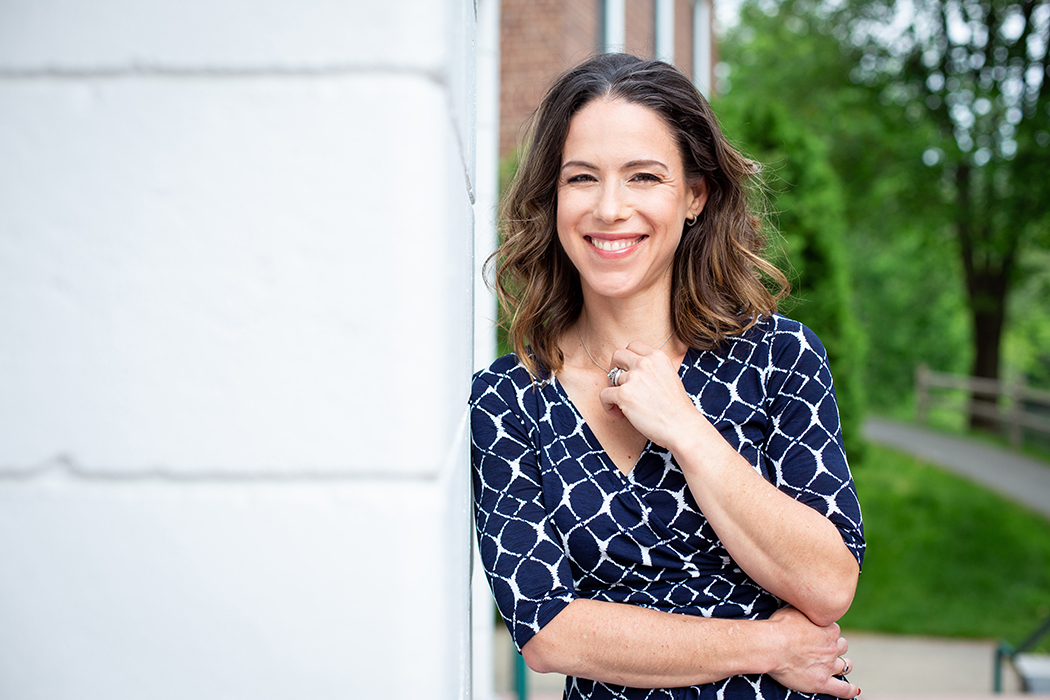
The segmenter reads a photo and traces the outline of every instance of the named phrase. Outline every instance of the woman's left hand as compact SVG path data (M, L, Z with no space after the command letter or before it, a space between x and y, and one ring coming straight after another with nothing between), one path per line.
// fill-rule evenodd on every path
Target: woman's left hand
M675 437L681 434L698 421L706 421L686 392L673 362L662 350L653 348L638 340L612 354L612 366L623 369L617 387L606 387L599 393L603 408L608 411L620 411L640 433L657 445L672 449Z

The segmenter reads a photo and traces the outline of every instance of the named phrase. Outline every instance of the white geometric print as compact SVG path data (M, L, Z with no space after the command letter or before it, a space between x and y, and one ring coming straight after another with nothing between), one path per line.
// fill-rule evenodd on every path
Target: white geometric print
M482 558L497 605L519 649L573 599L580 597L638 605L663 611L719 618L766 619L784 603L761 588L736 566L692 497L678 464L666 450L649 442L632 471L626 476L612 463L555 378L535 384L514 355L506 355L474 376L471 400L473 486L477 535ZM781 490L825 515L836 525L850 551L862 562L865 547L860 509L842 445L836 400L823 346L810 329L779 315L764 319L742 336L727 338L716 351L688 350L679 374L696 407L757 470ZM564 697L570 700L685 698L766 700L820 697L791 692L768 676L740 676L701 686L653 690L619 687L579 678L568 678Z

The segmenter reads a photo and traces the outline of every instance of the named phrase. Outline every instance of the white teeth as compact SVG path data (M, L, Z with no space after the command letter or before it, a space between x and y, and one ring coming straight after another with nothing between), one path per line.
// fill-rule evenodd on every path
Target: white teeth
M636 243L640 239L599 240L601 239L591 238L590 240L592 244L597 248L604 251L616 251L624 249Z

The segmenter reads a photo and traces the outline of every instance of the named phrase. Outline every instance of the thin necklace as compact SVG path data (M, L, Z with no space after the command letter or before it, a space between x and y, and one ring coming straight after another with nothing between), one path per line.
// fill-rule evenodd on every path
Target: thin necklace
M577 326L578 335L584 350L593 363L608 374L613 370L604 367L596 361L589 351L584 340L578 323ZM674 334L673 329L671 333L656 349L662 349Z

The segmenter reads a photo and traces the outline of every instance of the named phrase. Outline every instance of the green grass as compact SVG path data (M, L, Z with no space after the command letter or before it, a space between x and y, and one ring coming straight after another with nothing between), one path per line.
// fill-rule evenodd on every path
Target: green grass
M1018 645L1050 614L1050 521L965 480L897 452L871 445L863 463L854 466L854 475L863 510L868 548L855 602L840 624L849 629L954 637L1001 638ZM1050 639L1043 639L1039 649L1050 652Z

